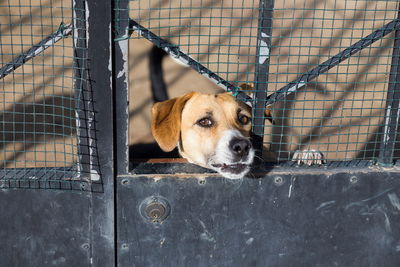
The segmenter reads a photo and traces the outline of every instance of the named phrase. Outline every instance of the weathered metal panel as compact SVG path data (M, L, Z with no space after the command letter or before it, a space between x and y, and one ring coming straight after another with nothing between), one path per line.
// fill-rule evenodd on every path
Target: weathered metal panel
M89 248L90 240L89 224L90 208L89 193L77 191L18 189L0 189L0 265L5 267L18 266L90 266L90 252Z
M118 227L118 266L325 266L397 266L400 261L400 184L399 175L394 172L386 172L370 167L369 171L344 169L334 172L321 168L315 168L307 173L301 168L284 168L273 170L259 178L248 178L241 180L227 180L212 174L147 175L122 176L117 179ZM152 220L146 214L146 208L154 210L148 212L155 216Z

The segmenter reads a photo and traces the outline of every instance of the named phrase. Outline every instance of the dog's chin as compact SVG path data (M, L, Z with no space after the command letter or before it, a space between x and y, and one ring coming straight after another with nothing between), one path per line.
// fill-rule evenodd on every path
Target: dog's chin
M250 170L250 166L249 164L237 163L230 164L220 163L218 164L214 163L209 165L209 168L214 170L216 171L224 177L230 179L240 179L244 177L249 171Z

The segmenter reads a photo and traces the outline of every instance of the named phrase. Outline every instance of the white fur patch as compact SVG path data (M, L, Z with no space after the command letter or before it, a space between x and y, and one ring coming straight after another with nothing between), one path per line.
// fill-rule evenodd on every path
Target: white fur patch
M218 142L216 147L215 154L209 158L207 163L207 167L216 171L226 178L231 179L238 179L242 178L249 172L251 164L253 163L255 152L253 148L250 149L247 157L238 161L234 161L235 157L229 146L232 139L236 138L240 138L249 139L242 135L239 131L235 130L226 130L223 135ZM238 165L237 172L229 170L229 168L220 167L220 165ZM227 168L228 170L223 170Z

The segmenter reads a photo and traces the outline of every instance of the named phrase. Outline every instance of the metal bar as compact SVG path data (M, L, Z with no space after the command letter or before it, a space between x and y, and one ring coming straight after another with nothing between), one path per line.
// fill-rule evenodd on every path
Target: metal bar
M114 151L114 159L117 175L128 174L129 162L129 109L128 101L129 103L129 59L128 55L129 51L129 40L121 37L126 36L128 33L130 19L129 18L129 0L120 0L115 2L114 14L113 18L114 28L112 39L117 41L113 41L113 88L117 88L113 90L115 107L114 112L114 134L115 138Z
M400 113L399 115L400 107L400 39L400 31L398 28L395 32L395 37L392 58L391 68L390 72L386 106L385 121L384 125L381 145L378 160L378 164L382 166L390 166L394 164L393 157L398 130L399 121ZM400 18L400 9L397 17Z
M254 100L255 102L252 109L253 115L253 121L252 136L253 144L257 150L258 156L261 157L262 153L264 130L265 112L267 95L270 51L271 43L272 21L274 2L274 0L260 0L260 9L258 26L257 45L257 56L256 60L257 64L256 70Z
M90 173L91 181L97 176L103 188L102 194L92 193L90 196L90 219L89 226L91 239L88 250L90 254L92 266L115 266L115 220L114 216L115 208L115 194L114 181L115 177L114 156L114 134L113 111L114 105L113 101L112 62L112 27L113 23L112 18L113 9L110 1L97 0L85 1L87 26L86 30L87 36L87 90L88 96L87 101L89 110L86 111L87 115L88 136Z
M67 24L61 23L57 31L51 34L41 41L33 46L25 52L20 55L7 64L0 68L0 80L6 76L36 56L42 53L48 48L52 46L59 41L72 33L72 24Z
M303 74L293 81L288 84L267 97L266 105L270 105L284 98L288 95L294 92L317 77L321 74L326 72L343 61L347 59L356 53L369 46L378 40L379 40L388 34L400 28L400 19L395 19L389 23L365 37L361 39L349 47L322 63L315 67L311 70Z
M86 31L87 27L87 18L86 16L87 12L84 0L74 0L73 12L74 11L73 17L74 31L73 33L74 37L74 67L73 65L74 73L74 90L76 102L76 109L75 113L76 117L77 137L78 147L78 170L82 177L86 176L86 179L90 179L89 174L90 174L91 150L89 146L90 142L89 116L91 117L90 111L92 110L91 97L89 91L87 68L87 35Z
M212 81L225 90L233 93L233 94L238 100L246 102L250 104L253 102L251 98L243 92L241 92L239 87L233 85L213 72L209 69L179 49L179 47L161 38L135 21L130 19L130 24L129 26L130 30L135 32L144 38L150 41L155 45L162 49L172 57L178 60L184 64L190 67L199 73ZM115 40L127 39L124 37L119 38Z

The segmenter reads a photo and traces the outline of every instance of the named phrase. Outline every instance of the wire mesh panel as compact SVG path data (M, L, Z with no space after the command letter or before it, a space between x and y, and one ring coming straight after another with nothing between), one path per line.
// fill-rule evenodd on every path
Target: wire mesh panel
M260 9L258 1L171 1L167 2L159 1L130 1L129 13L131 20L130 30L133 31L131 44L130 63L132 102L131 143L151 141L149 127L149 99L142 100L144 94L151 91L143 76L148 75L144 66L148 52L144 47L148 47L151 42L167 51L173 56L166 60L165 75L168 85L168 89L171 97L190 91L196 91L212 93L221 92L221 88L230 91L236 91L239 85L245 83L253 83L256 78L255 70L258 65L255 60ZM192 67L194 71L174 64L173 60L183 62ZM125 29L118 28L120 20L117 14L116 23L116 31L122 31ZM208 82L201 75L209 78L213 82ZM135 39L143 40L147 39L147 42L140 42ZM137 113L144 110L142 117ZM202 75L194 74L197 71Z
M151 30L158 36L167 40L172 44L176 46L226 80L237 83L254 82L254 69L255 65L254 56L256 52L258 16L258 1L238 1L233 1L130 1L130 17L144 27Z
M374 159L378 156L384 119L390 69L394 40L393 31L326 72L319 74L313 81L299 84L299 89L273 106L277 126L267 126L266 143L270 144L269 149L278 160L289 160L294 150L315 149L322 151L328 160ZM283 87L305 73L336 55L397 18L398 3L394 1L300 1L280 1L275 3L273 34L273 41L271 51L270 81L269 90L275 91Z
M80 180L85 170L84 166L89 164L84 158L85 150L92 144L91 151L95 151L94 137L87 132L87 123L95 123L88 114L93 112L93 107L90 103L90 93L85 84L87 83L85 49L86 18L84 1L53 1L47 2L17 1L1 1L0 6L0 110L0 179L4 180L3 186L18 186L19 181L27 181L27 187L31 183L47 181Z
M130 1L130 16L135 23L131 28L134 38L144 37L161 47L170 46L170 55L178 57L184 53L203 65L224 80L215 81L223 88L231 90L243 83L253 85L253 94L256 89L267 90L267 104L272 113L274 125L266 121L263 136L263 160L278 162L291 160L295 151L320 150L327 161L377 160L383 136L395 33L398 28L398 1L370 1L362 0L340 1L333 0L325 1L292 0L276 1L270 10L262 5L263 1ZM264 81L257 78L259 74L260 56L266 56L269 60L269 70ZM264 55L259 55L263 44L259 34L266 27L271 33L271 44L265 46ZM272 26L266 26L262 22L265 18L260 17L268 10L272 17ZM253 128L259 127L257 120L253 117ZM396 141L394 157L399 157ZM158 36L143 34L147 30ZM175 46L180 49L179 53L174 52ZM226 82L234 87L225 86ZM265 83L265 87L258 84Z

